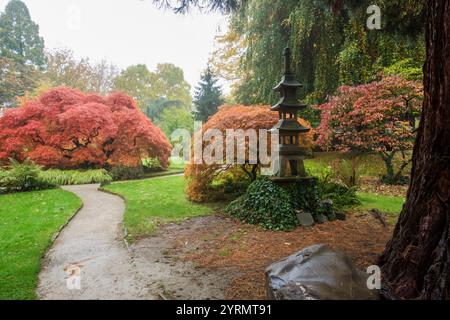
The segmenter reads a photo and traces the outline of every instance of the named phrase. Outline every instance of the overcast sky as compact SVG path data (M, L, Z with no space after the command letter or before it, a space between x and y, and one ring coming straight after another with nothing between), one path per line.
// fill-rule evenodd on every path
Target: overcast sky
M144 63L153 71L157 63L169 62L181 67L184 71L186 80L193 86L197 84L201 72L206 66L210 54L213 48L213 40L218 30L226 28L226 18L218 14L207 14L191 13L187 15L177 15L168 10L159 10L152 4L152 0L23 0L28 7L33 20L40 25L40 34L44 37L46 48L66 47L72 49L78 57L85 56L95 61L99 61L104 58L122 68L139 63ZM4 10L8 0L0 0L0 11Z

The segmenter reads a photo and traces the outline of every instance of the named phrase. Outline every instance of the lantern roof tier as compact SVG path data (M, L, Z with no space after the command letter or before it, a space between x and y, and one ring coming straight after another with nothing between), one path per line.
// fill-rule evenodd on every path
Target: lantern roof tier
M306 133L310 131L310 129L302 126L296 119L283 119L285 120L281 120L270 130L273 131L279 130L280 134L291 132L302 133Z

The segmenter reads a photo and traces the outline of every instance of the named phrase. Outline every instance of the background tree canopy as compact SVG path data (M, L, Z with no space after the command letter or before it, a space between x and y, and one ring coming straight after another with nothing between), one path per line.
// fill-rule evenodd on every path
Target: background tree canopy
M196 88L195 92L194 101L195 110L194 112L196 120L206 122L210 116L216 113L218 109L224 102L220 86L216 85L218 80L212 72L209 66L202 75L199 84Z
M130 66L119 74L114 80L113 89L117 91L122 91L132 96L141 110L155 123L161 127L168 136L177 128L184 128L192 130L193 126L193 119L191 114L192 100L189 83L184 78L184 74L182 69L170 63L160 63L154 72L148 70L147 66L142 64Z
M46 83L50 86L69 86L86 93L91 92L99 93L105 95L111 91L114 79L119 74L119 69L114 65L104 60L97 63L93 62L88 58L83 58L77 59L72 50L63 48L64 49L50 50L46 51L47 63L47 67L43 75L43 79L40 84Z
M192 102L192 98L190 92L190 86L184 78L183 70L173 64L167 63L158 64L154 72L149 71L146 65L141 64L131 66L121 72L114 80L113 90L122 91L126 92L132 96L140 108L150 116L155 119L162 111L162 106L169 104L190 108ZM166 102L171 101L171 103Z
M23 2L16 0L12 0L7 4L3 13L0 13L0 106L10 107L15 105L15 97L25 94L26 91L34 89L36 80L39 76L39 71L46 65L46 59L44 53L44 40L39 34L39 27L31 19L29 11Z
M26 6L23 2L16 0L12 0L7 5L4 13L0 14L0 56L10 58L22 64L31 65L42 68L45 64L44 47L44 40L39 34L39 26L31 20L30 14Z
M381 11L382 30L368 30L366 24L369 14L365 13L371 1L283 0L250 0L240 2L240 8L231 14L229 32L219 39L222 46L235 49L238 44L246 50L232 50L222 55L215 55L212 64L220 69L237 71L233 94L236 102L246 104L274 103L278 97L271 89L279 79L283 63L282 48L289 44L293 51L293 65L297 77L304 85L303 98L307 98L307 102L315 104L321 103L341 85L358 85L378 80L381 72L406 74L416 79L420 77L425 54L423 32L424 10L422 2L417 0L407 1L378 1ZM302 116L316 124L319 119L317 114Z

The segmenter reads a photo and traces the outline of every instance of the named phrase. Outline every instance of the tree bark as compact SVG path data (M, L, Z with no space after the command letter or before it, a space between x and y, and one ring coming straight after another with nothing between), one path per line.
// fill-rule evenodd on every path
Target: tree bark
M381 156L385 164L386 170L386 174L385 178L386 182L390 183L394 183L394 176L395 176L394 172L393 159L395 155L395 152L387 153L389 152L385 152L381 154Z
M385 297L403 299L450 299L450 293L450 185L450 0L429 0L427 4L427 16L426 35L427 57L424 69L424 86L425 92L423 110L416 143L414 148L411 180L406 201L393 235L380 259L383 277L383 285L382 292Z

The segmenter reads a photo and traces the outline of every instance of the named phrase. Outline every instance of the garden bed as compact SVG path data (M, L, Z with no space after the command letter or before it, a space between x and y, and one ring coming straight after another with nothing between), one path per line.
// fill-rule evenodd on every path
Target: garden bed
M223 213L223 204L196 204L187 200L183 191L186 186L186 182L181 175L130 182L113 183L105 188L110 191L122 195L126 200L125 224L130 234L134 256L149 270L155 270L151 275L144 275L144 278L158 278L163 295L168 298L181 299L196 299L198 292L202 292L201 297L211 293L210 298L249 299L265 299L264 269L271 263L313 244L324 243L344 252L354 259L357 265L362 268L375 264L378 257L392 233L393 226L403 203L403 198L367 193L357 193L362 203L347 214L347 220L329 222L308 228L300 227L291 232L266 231L256 226L240 223ZM385 216L388 226L384 227L381 221L368 212L374 207L382 211L389 211ZM168 272L172 275L168 279L164 274Z
M215 271L220 273L226 271L230 278L229 283L223 288L225 297L229 299L265 299L265 287L264 270L270 264L313 244L324 243L349 255L359 267L364 269L368 266L376 263L378 257L392 233L392 224L385 228L378 220L368 213L354 213L349 215L347 221L336 221L327 223L310 228L298 228L292 232L287 233L283 232L265 231L258 227L242 224L224 215L216 215L192 219L184 222L176 227L172 226L167 237L173 239L172 254L176 253L177 259L193 262L197 267Z

